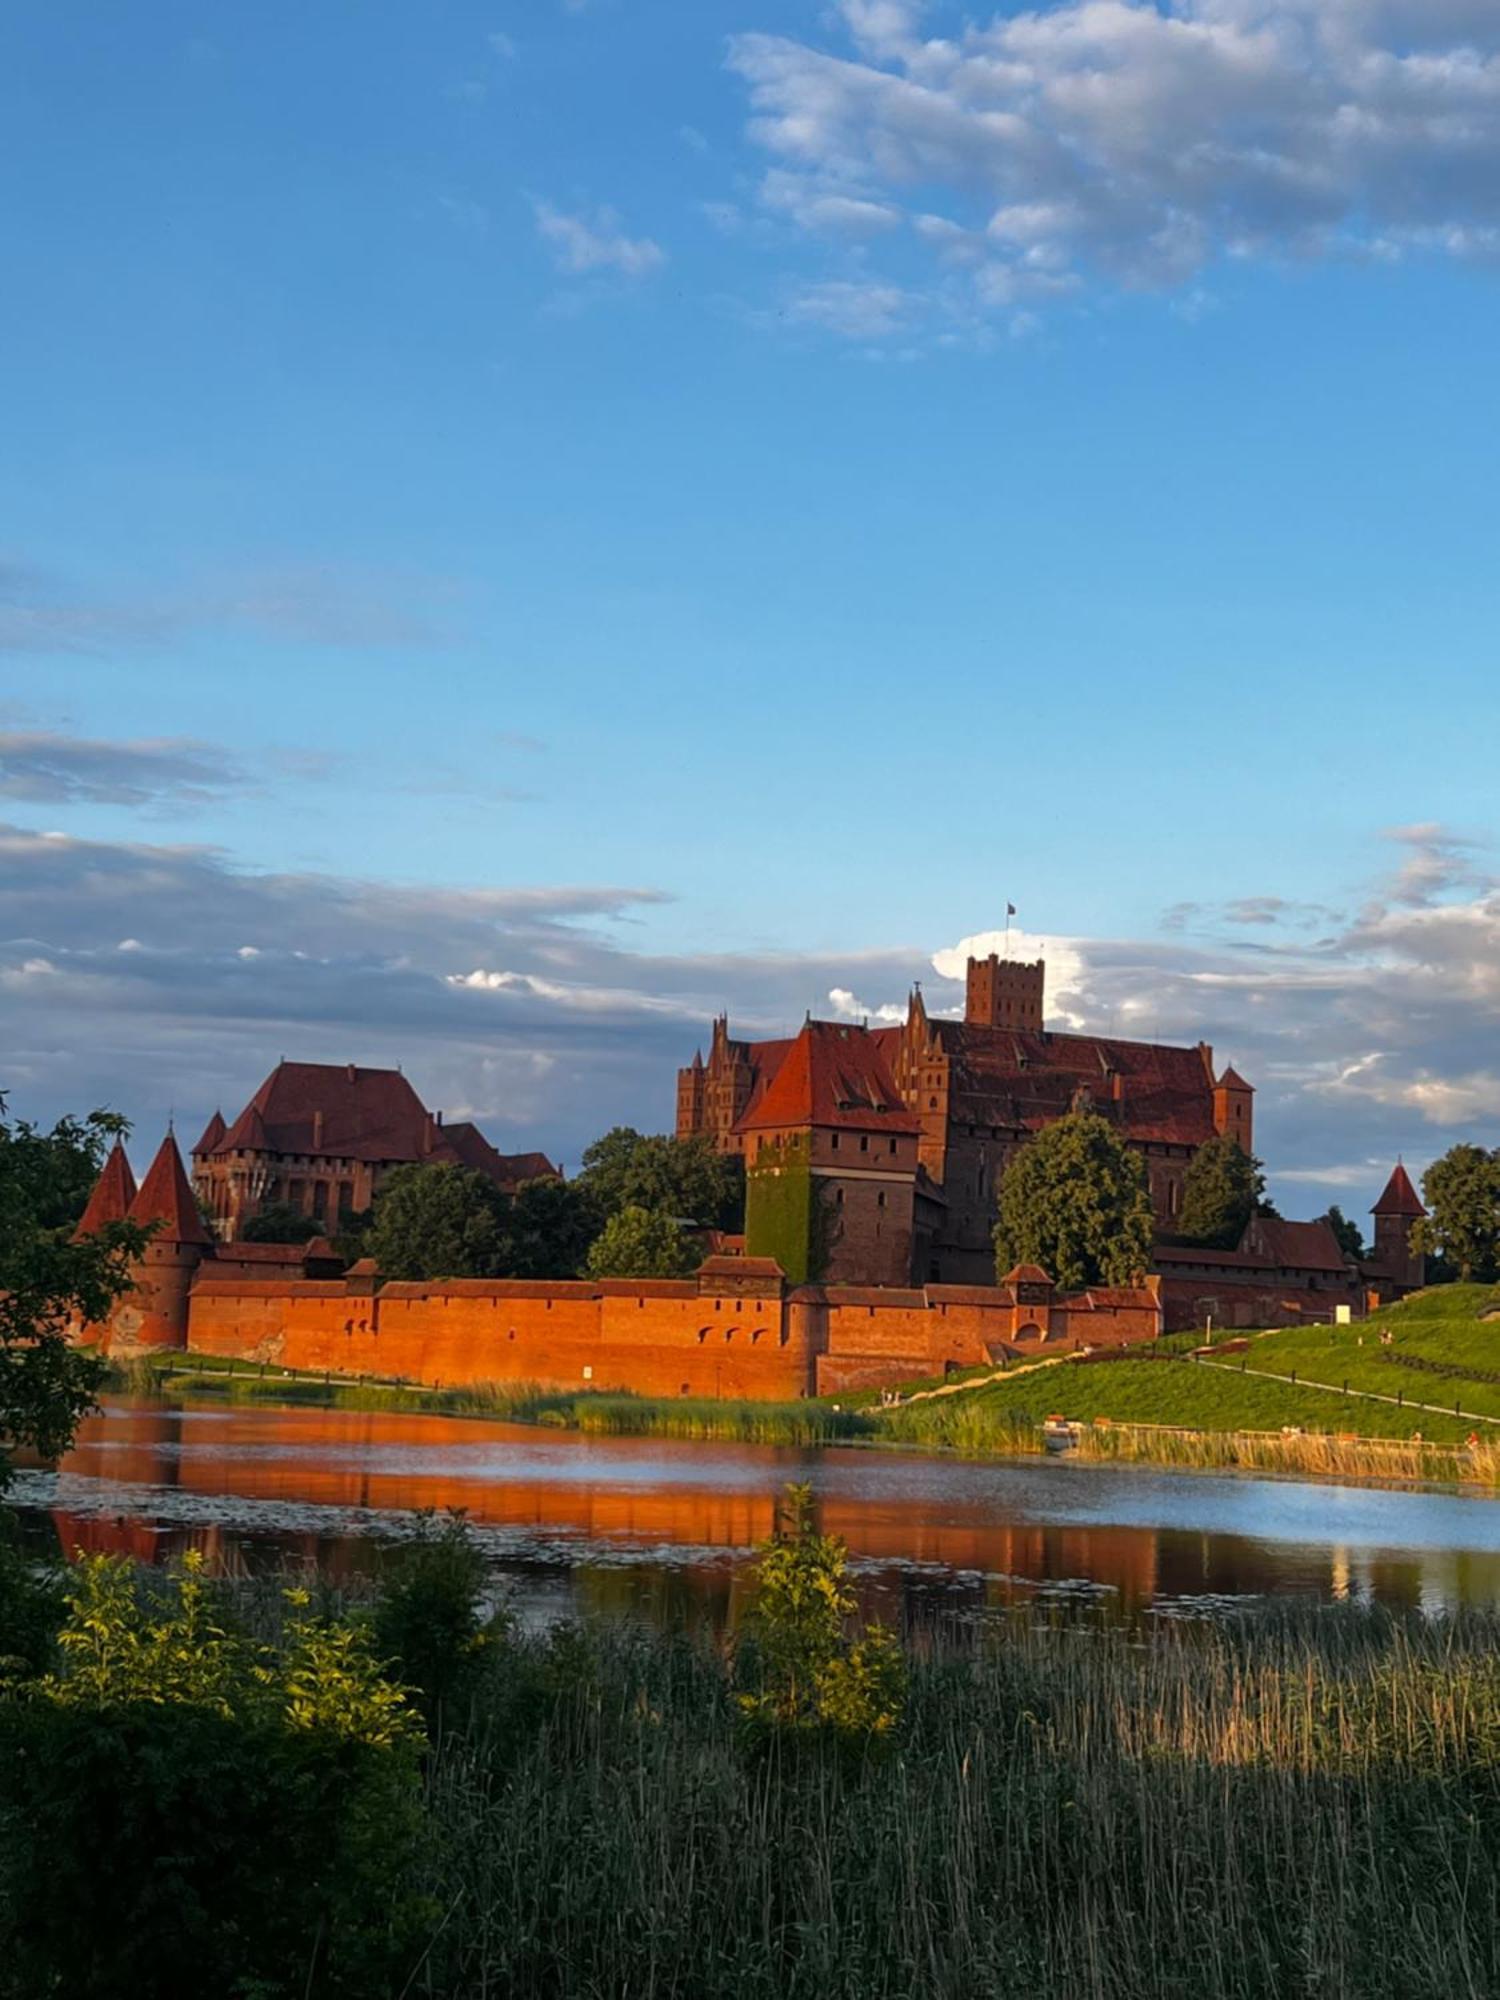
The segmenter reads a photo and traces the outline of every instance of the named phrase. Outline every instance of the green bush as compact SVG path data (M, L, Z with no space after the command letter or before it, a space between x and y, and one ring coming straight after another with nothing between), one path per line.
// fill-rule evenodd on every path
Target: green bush
M484 1561L461 1515L453 1514L439 1526L431 1514L420 1515L415 1538L392 1555L373 1617L374 1649L400 1683L411 1690L431 1728L462 1721L506 1627L500 1612L484 1614L480 1601L487 1575Z
M740 1708L751 1734L771 1732L826 1732L847 1743L872 1741L892 1735L901 1718L906 1680L903 1657L892 1633L875 1624L851 1639L845 1630L856 1603L847 1581L847 1553L843 1541L817 1532L808 1485L791 1485L770 1541L763 1547L754 1575L754 1594L746 1615L742 1663L753 1686L740 1696Z
M402 1989L433 1916L416 1886L424 1848L417 1718L402 1692L379 1672L366 1632L349 1622L311 1616L304 1592L289 1593L291 1614L278 1646L258 1644L225 1620L194 1558L161 1587L120 1559L98 1558L78 1566L54 1670L18 1687L0 1706L0 1995L13 2000L58 1993L72 2000L170 2000L198 1994L257 2000L310 1993L366 1999Z

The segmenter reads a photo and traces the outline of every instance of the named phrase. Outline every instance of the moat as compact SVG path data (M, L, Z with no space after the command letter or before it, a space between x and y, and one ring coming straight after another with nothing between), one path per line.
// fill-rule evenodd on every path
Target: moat
M417 1509L463 1508L521 1616L540 1621L582 1610L731 1622L753 1548L770 1530L774 1495L790 1480L811 1482L823 1527L848 1541L866 1610L888 1618L973 1617L1019 1605L1051 1606L1133 1621L1291 1594L1317 1600L1348 1598L1429 1609L1500 1604L1500 1503L1471 1496L1156 1471L1041 1459L978 1462L844 1448L802 1449L596 1437L472 1419L206 1404L176 1405L112 1396L56 1473L21 1471L11 1492L37 1549L117 1550L159 1562L189 1547L249 1567L293 1559L348 1578L373 1566L380 1543L408 1533Z

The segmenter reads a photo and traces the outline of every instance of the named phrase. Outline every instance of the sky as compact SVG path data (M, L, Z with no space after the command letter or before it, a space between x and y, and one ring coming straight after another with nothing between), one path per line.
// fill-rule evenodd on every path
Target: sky
M957 1007L967 940L1045 953L1054 1026L1212 1045L1257 1085L1257 1145L1287 1213L1369 1206L1398 1152L1416 1169L1458 1140L1500 1143L1500 908L1493 743L1500 708L1496 464L1500 336L1500 10L1489 0L1065 0L1034 8L765 0L402 0L203 6L201 0L13 0L0 27L5 289L0 334L0 1083L16 1116L116 1105L147 1154L170 1114L189 1138L217 1104L232 1116L278 1057L401 1064L431 1103L568 1163L608 1124L670 1125L675 1076L722 1007L750 1035L819 1016L889 1019L920 979L931 1010Z

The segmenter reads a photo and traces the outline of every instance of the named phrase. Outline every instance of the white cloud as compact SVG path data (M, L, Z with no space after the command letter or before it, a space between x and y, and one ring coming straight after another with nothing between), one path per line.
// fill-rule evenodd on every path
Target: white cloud
M905 331L914 301L899 287L879 283L844 280L832 280L805 287L790 298L784 313L788 320L816 326L831 332L863 340L880 340Z
M662 267L667 255L653 239L626 237L613 210L603 208L589 216L568 213L540 200L534 205L538 231L551 250L557 268L573 276L612 270L631 278L645 277Z
M1196 278L1217 259L1430 256L1474 261L1500 258L1500 8L1490 0L1069 0L952 24L949 34L924 33L920 9L901 0L844 0L838 12L848 45L757 32L735 37L728 62L748 88L750 137L774 158L765 196L797 225L818 233L858 226L886 234L899 214L944 262L974 261L978 300L993 307L1061 296L1062 286L1187 287L1194 315L1208 298Z

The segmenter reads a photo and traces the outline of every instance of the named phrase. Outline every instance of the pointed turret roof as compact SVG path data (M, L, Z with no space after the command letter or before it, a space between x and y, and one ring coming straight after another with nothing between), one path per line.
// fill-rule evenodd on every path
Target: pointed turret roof
M110 1153L90 1195L84 1212L75 1232L75 1240L97 1233L107 1225L126 1219L137 1192L136 1183L121 1141L117 1140Z
M906 1108L876 1038L863 1027L807 1020L766 1090L741 1119L740 1129L817 1126L908 1134L920 1133L920 1123Z
M1253 1088L1233 1067L1229 1065L1218 1079L1217 1088L1224 1089L1235 1089L1254 1094Z
M1424 1218L1428 1213L1402 1163L1398 1160L1384 1191L1372 1208L1371 1213L1377 1216L1389 1214L1413 1219Z
M156 1240L209 1246L213 1241L200 1216L173 1133L169 1130L129 1208L129 1219L142 1225L157 1224Z
M240 1151L261 1152L273 1150L258 1103L253 1099L239 1115L220 1140L218 1150L226 1152Z
M226 1126L220 1109L216 1109L192 1151L194 1157L210 1154L217 1148L226 1135Z

